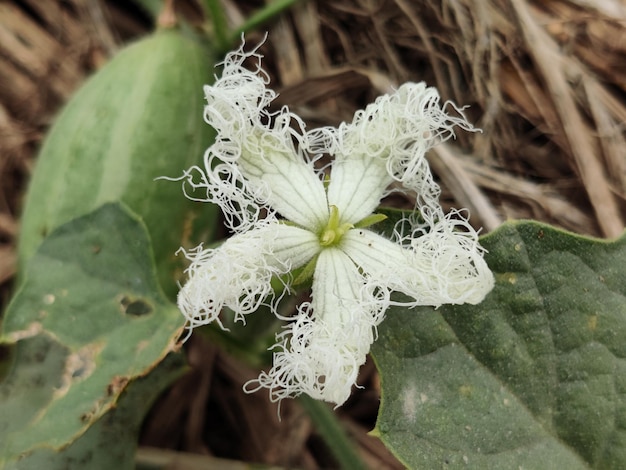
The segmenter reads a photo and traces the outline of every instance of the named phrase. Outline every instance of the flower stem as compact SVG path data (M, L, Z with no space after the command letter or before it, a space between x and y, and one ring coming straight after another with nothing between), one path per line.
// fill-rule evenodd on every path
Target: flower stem
M219 0L204 0L205 12L211 19L213 27L214 40L216 41L219 50L226 50L230 48L231 44L228 37L227 25L226 18Z
M313 422L317 430L328 446L339 464L341 469L348 470L361 470L368 467L363 462L350 439L346 434L335 415L329 408L327 404L314 399L305 394L303 394L298 397L300 403L307 413Z
M275 0L270 3L253 14L239 27L231 33L231 42L235 42L240 39L241 34L249 31L259 26L278 15L284 10L301 0Z

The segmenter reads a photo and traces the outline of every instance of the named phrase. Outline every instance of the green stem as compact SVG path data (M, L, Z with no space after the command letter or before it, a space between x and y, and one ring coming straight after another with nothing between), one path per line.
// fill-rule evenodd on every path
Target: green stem
M368 467L362 461L349 437L347 436L334 413L329 408L326 404L303 394L298 397L300 403L308 414L320 434L330 449L337 460L341 468L345 470L361 470Z
M219 0L204 0L205 11L211 19L213 26L214 40L216 41L218 50L223 51L229 50L233 42L229 40L227 28L226 18Z
M291 6L301 0L275 0L259 10L249 17L241 26L231 33L231 44L239 41L242 33L245 33L263 24L278 15L283 11Z

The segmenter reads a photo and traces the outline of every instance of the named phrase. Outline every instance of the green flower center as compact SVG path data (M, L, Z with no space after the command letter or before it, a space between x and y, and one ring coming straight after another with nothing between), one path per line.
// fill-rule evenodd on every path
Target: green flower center
M339 210L335 205L330 205L330 216L327 224L319 233L319 241L322 248L337 246L345 233L354 228L365 228L384 220L388 217L382 214L371 214L355 224L347 223L340 224ZM300 285L312 279L319 254L313 257L303 268L299 269L297 274L292 284L294 286Z
M334 246L338 244L345 233L354 227L354 225L350 223L345 223L340 225L340 220L338 208L332 204L330 207L330 216L327 224L321 232L319 238L321 247L325 247Z

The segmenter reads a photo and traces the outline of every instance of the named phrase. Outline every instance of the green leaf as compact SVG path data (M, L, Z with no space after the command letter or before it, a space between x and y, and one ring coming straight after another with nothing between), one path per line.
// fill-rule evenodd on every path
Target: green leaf
M578 468L626 469L626 236L614 242L591 240L533 222L508 223L481 240L488 252L485 257L497 280L493 291L480 306L443 306L439 310L391 308L379 330L379 339L371 350L381 374L382 401L375 433L410 468L578 469Z
M217 205L192 201L183 196L182 182L168 181L159 177L178 177L195 165L203 166L203 153L214 141L215 131L203 121L203 85L213 77L214 57L211 47L185 34L179 29L160 30L125 47L110 61L81 86L56 118L42 146L25 201L21 222L18 249L19 273L47 235L62 224L93 211L104 203L121 201L142 218L150 233L161 287L174 300L187 260L174 254L182 246L189 248L210 240L218 221ZM190 196L202 198L207 194L196 193L186 184Z
M28 470L35 469L58 470L111 470L130 470L135 468L135 456L141 424L154 401L167 385L180 376L184 369L185 361L181 354L171 354L150 373L131 382L121 395L116 405L94 424L82 435L68 446L59 451L46 448L37 450L20 456L19 460L13 461L6 466L4 470Z
M120 205L116 203L106 205L91 213L62 225L46 238L28 266L24 283L6 312L1 341L16 344L14 364L0 387L0 464L16 459L20 454L44 447L58 449L69 444L114 406L128 382L147 373L174 348L185 321L176 308L165 299L157 283L150 243L144 224Z

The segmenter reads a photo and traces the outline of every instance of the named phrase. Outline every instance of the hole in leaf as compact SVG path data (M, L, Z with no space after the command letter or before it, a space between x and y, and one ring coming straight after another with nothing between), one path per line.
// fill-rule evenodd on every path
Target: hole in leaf
M151 305L146 301L142 299L133 300L128 297L124 296L120 301L122 308L123 313L130 315L139 316L146 315L152 313L153 309Z

